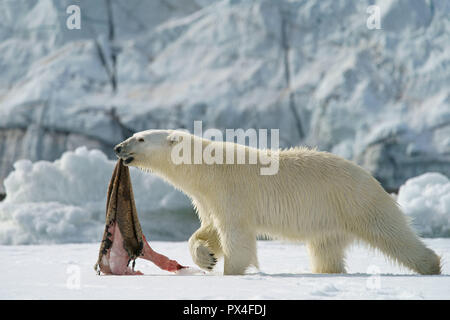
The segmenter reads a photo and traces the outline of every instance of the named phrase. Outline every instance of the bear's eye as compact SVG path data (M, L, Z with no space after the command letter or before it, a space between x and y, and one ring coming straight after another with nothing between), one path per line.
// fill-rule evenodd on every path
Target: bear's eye
M140 142L144 142L144 139L143 138L139 138L138 141Z

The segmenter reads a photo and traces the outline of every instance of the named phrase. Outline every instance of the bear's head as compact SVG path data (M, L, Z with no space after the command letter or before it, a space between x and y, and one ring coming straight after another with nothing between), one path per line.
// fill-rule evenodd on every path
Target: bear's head
M158 160L170 150L170 142L169 137L171 132L168 130L148 130L136 133L131 137L124 141L114 147L114 150L117 156L122 159L125 165L141 167L146 167L152 162Z
M182 136L187 134L181 131L169 130L147 130L136 133L131 137L124 141L114 147L114 150L117 156L122 159L124 164L128 166L132 166L150 170L157 168L155 167L165 166L171 163L171 155L172 147L182 139Z
M124 165L131 166L156 174L183 191L188 194L193 194L194 187L198 186L198 176L192 178L192 168L197 166L192 166L194 154L190 152L193 149L196 142L200 142L201 150L203 141L201 138L192 135L186 131L180 130L148 130L136 133L131 137L117 145L114 148L116 155L123 160ZM200 179L204 182L205 178Z

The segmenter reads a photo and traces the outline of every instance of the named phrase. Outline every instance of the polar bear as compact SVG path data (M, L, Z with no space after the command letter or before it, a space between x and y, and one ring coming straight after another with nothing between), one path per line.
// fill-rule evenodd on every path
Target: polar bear
M373 248L377 248L392 260L420 274L440 274L440 256L425 246L409 225L407 218L401 211L395 201L367 171L353 163L330 153L299 147L279 151L277 160L278 172L273 175L261 175L259 170L263 165L259 160L256 164L200 163L175 163L173 150L182 143L197 145L201 148L218 151L225 157L227 149L245 153L247 158L259 154L264 150L228 142L212 141L178 130L147 130L135 134L115 147L116 154L129 166L134 166L158 175L190 197L201 222L201 226L189 239L189 248L194 262L203 269L210 270L215 266L218 258L224 257L224 275L242 275L250 265L258 268L256 241L257 235L266 235L272 238L306 242L313 273L345 273L345 250L352 242L361 240Z

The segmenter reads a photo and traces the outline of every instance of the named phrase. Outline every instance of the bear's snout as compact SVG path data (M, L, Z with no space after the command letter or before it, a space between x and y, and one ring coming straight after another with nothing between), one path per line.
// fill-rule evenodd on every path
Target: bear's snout
M123 144L125 143L123 142L114 147L114 151L119 158L123 159L125 165L127 165L131 163L134 160L133 153L130 153L128 149L129 149L127 144Z

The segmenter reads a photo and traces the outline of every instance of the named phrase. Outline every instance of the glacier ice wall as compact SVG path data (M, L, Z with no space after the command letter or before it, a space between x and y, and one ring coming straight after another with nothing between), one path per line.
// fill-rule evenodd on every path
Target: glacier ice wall
M81 30L66 29L66 9L73 1L43 0L39 1L5 1L0 4L0 182L11 172L16 159L55 160L66 150L72 150L81 145L100 149L110 157L112 146L136 131L152 128L192 128L193 120L202 120L205 128L279 128L282 147L303 144L334 152L355 161L373 173L387 190L396 190L406 179L430 171L450 174L450 2L433 0L363 1L327 0L297 1L280 0L242 1L159 0L151 1L77 1L81 10ZM371 30L366 27L368 5L377 4L381 10L381 30Z

